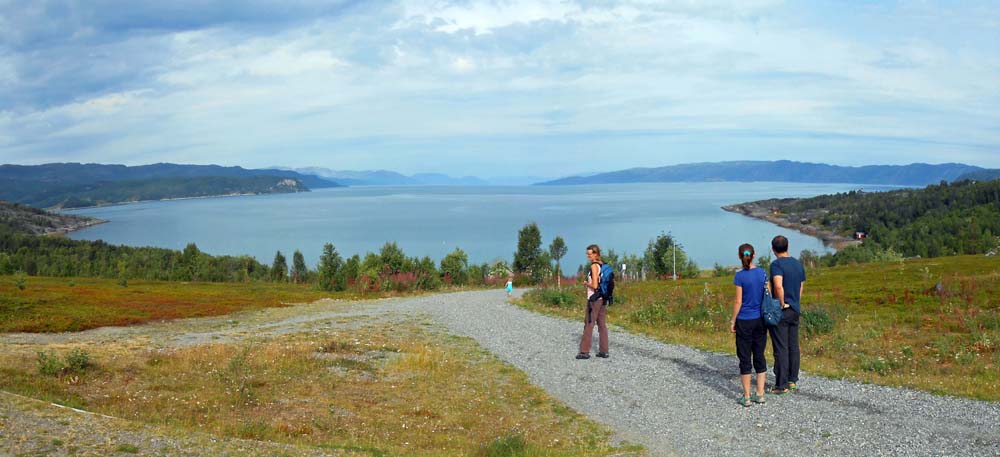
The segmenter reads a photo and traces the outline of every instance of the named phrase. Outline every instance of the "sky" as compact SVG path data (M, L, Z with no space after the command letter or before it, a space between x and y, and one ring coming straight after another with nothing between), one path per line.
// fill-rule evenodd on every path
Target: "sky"
M847 165L959 162L1000 169L1000 5L993 1L796 1L749 0L439 1L193 1L145 2L94 0L77 2L0 0L0 163L96 162L134 165L161 162L269 167L324 167L341 170L388 169L405 173L442 172L454 175L548 177L705 161L786 159Z

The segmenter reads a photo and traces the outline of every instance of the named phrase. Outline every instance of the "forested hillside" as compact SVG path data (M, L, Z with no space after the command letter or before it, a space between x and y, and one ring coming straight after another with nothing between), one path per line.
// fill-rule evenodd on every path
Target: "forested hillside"
M78 208L117 203L153 200L233 195L300 192L309 191L298 179L267 176L255 176L253 177L219 177L165 178L80 184L59 184L39 181L19 182L2 192L5 199L34 206L48 208Z
M133 201L215 196L235 194L253 194L307 191L311 188L338 187L337 183L316 177L285 170L250 170L239 167L224 167L213 165L194 165L160 164L137 166L67 163L54 163L41 165L0 165L0 199L45 208L72 208Z
M998 248L1000 232L1000 181L975 182L965 181L951 184L943 183L924 188L872 193L855 191L804 199L780 199L759 201L752 204L771 208L775 216L833 231L845 236L852 236L859 231L865 234L866 242L894 250L906 256L934 257L947 255L987 253Z

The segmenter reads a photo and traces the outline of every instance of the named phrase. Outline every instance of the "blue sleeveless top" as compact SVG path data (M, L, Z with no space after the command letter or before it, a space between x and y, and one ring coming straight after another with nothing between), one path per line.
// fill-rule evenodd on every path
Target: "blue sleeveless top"
M742 305L739 313L736 318L739 320L745 320L760 319L762 315L761 306L763 290L767 279L765 269L758 267L748 270L741 270L736 273L734 280L734 285L742 287Z

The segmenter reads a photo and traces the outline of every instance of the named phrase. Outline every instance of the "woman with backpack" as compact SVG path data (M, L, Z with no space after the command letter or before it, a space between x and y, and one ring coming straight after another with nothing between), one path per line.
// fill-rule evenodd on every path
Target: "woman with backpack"
M604 299L597 292L600 286L601 270L602 263L600 249L595 243L587 247L586 254L590 264L589 270L586 277L586 286L587 306L584 330L576 359L589 359L592 341L593 325L597 324L599 336L599 350L596 357L609 358L608 349L607 306Z
M755 253L753 246L749 244L742 244L739 248L739 256L743 268L736 273L734 280L736 292L730 330L734 333L743 393L737 402L746 408L753 403L765 404L764 394L767 368L764 354L766 343L766 331L762 316L762 307L763 295L767 280L767 275L764 269L753 264ZM752 372L756 373L756 392L751 393L751 380Z

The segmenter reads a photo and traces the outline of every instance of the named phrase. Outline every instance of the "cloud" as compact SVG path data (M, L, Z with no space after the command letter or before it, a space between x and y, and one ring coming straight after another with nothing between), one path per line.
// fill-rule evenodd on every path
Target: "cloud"
M614 153L624 167L698 160L739 159L747 149L777 158L812 158L843 164L846 152L865 151L847 160L857 162L940 161L942 150L981 165L1000 166L1000 45L994 41L998 12L974 3L962 8L884 4L866 5L850 12L821 3L789 5L770 1L576 2L572 1L342 2L157 3L107 2L16 4L0 2L0 162L49 160L214 162L252 166L313 165L341 168L385 168L386 162L403 171L447 171L457 174L490 173L498 156L517 157L529 168L542 164L580 173L594 158Z

